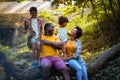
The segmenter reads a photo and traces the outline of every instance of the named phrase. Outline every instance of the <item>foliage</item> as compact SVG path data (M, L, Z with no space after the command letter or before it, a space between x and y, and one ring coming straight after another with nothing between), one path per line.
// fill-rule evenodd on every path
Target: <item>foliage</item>
M39 15L41 19L42 18L44 21L45 22L49 22L54 24L55 25L54 23L57 23L57 16L54 16L54 15L53 11L49 10L42 10Z
M46 22L51 22L55 25L57 25L57 21L59 16L61 15L65 16L69 18L69 22L67 25L67 29L71 31L74 26L79 26L81 27L83 31L83 35L80 40L82 41L83 47L83 57L87 62L88 65L90 63L100 56L102 51L106 49L119 42L120 40L120 31L119 33L120 27L119 29L120 23L119 24L120 18L119 14L120 10L119 4L118 0L78 0L73 0L76 1L75 5L73 5L71 4L71 0L67 0L68 1L64 2L65 0L61 0L64 1L62 2L59 0L54 0L53 3L54 4L58 6L59 3L64 3L62 4L68 5L63 8L58 9L54 9L54 11L46 10L41 11L40 16ZM20 37L17 44L18 49L17 52L13 52L8 46L3 48L4 47L0 47L1 50L7 53L8 57L9 55L11 59L15 61L20 61L20 59L24 62L28 63L24 60L27 58L23 57L23 55L28 53L29 54L30 52L26 46L25 40L26 38L26 36L22 37ZM90 80L94 80L99 79L104 80L114 79L118 80L119 77L119 68L117 68L119 62L116 62L115 64L112 62L110 62L106 68L106 69L101 71L95 76ZM21 19L19 18L11 18L3 16L0 18L0 22L4 22L3 19L7 18L6 22L12 23L14 24L17 19ZM114 75L112 74L116 71L118 71ZM110 67L112 63L114 66ZM118 59L115 61L119 61L119 59ZM108 76L110 75L111 77L109 78ZM98 51L101 51L99 54ZM116 67L115 69L113 68ZM110 73L109 75L107 74ZM114 76L116 75L117 77ZM14 19L15 21L13 21Z
M16 23L18 23L20 27L21 25L22 27L23 21L22 17L24 17L20 15L22 14L18 14L15 13L11 14L0 14L0 24L3 24L9 26L14 27ZM23 14L25 16L28 14ZM17 15L17 19L16 17ZM2 27L1 25L0 27Z
M120 62L120 55L117 56L111 61L107 64L106 63L107 66L96 74L96 75L91 78L90 80L119 80L120 78L120 67L118 67L120 63L119 60Z
M7 2L14 1L18 2L25 1L29 1L27 0L0 0L0 2Z
M0 65L0 80L4 80L5 76L5 74L3 69Z

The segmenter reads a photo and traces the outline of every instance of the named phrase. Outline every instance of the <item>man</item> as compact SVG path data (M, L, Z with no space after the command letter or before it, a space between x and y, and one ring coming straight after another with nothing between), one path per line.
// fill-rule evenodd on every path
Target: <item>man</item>
M43 39L41 46L40 57L40 61L42 69L43 79L45 80L49 80L50 72L50 70L53 66L57 71L61 72L64 77L64 80L70 80L70 78L67 72L67 67L63 60L60 58L59 57L58 51L57 48L59 48L54 45L54 46L48 42L45 41L55 42L59 42L60 41L58 37L54 35L53 36L54 30L54 26L50 23L46 23L44 27L44 34L41 39L42 41ZM47 44L48 43L50 44Z

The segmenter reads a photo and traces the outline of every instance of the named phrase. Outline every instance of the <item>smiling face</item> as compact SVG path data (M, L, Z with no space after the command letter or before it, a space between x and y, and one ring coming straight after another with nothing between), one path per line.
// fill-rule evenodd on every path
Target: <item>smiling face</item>
M33 11L31 12L30 13L30 14L32 18L36 18L37 16L37 11Z
M70 33L71 36L76 36L77 34L77 29L75 27Z
M67 22L64 23L63 24L62 22L61 27L65 27L67 24Z
M54 27L51 23L48 27L47 25L46 31L46 34L51 35L53 35L54 31Z

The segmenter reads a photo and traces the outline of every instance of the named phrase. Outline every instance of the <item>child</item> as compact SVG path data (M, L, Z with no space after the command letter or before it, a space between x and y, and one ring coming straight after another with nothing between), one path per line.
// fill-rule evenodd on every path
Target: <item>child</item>
M67 31L66 26L68 22L68 18L66 17L60 16L58 20L59 27L56 28L54 32L54 34L58 36L59 37L61 41L63 41L67 40Z
M42 34L42 21L38 18L37 17L37 8L35 7L31 7L29 10L31 17L32 18L27 19L25 22L25 31L29 30L27 31L29 31L28 41L28 48L29 46L31 43L32 55L32 68L35 68L39 66L38 60L39 61L40 47L40 42ZM30 43L29 45L29 41Z

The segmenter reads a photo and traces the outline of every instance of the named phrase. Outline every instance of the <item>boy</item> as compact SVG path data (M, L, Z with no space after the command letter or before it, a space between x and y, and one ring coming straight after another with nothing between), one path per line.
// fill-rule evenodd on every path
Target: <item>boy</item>
M25 22L25 31L29 30L27 31L29 31L28 42L27 41L28 45L28 48L31 49L32 49L32 68L36 68L39 67L38 61L39 61L40 46L40 42L42 34L42 21L38 18L37 17L37 8L35 7L31 7L29 10L31 17L32 18L27 19ZM29 46L30 44L31 46L32 47Z

